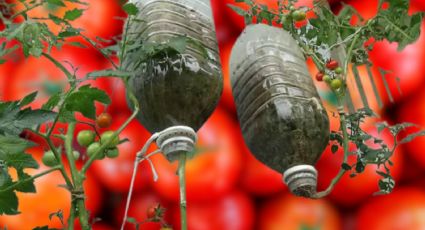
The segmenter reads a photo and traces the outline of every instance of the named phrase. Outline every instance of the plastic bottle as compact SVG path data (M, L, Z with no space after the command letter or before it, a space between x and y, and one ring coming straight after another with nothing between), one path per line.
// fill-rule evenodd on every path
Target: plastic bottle
M129 71L134 71L137 75L129 80L129 87L134 93L140 104L141 110L138 117L139 121L152 133L161 131L173 126L188 126L197 131L204 123L215 109L222 92L222 75L214 24L209 0L133 0L139 9L137 20L132 22L129 26L130 41L138 43L168 43L172 37L186 36L195 42L188 42L185 51L180 54L159 54L141 64L138 58L143 56L141 49L131 50L123 61L125 68Z
M310 76L303 56L296 42L289 33L281 29L262 24L248 25L233 47L230 61L231 81L239 120L245 141L253 154L262 162L275 170L284 174L284 179L293 193L302 196L310 197L316 192L317 182L317 172L313 166L321 155L328 142L329 134L329 122L327 114L322 105L316 89Z

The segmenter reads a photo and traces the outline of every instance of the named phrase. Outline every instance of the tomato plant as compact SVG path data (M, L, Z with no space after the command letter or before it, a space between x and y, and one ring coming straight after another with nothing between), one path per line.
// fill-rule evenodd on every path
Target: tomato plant
M144 127L140 125L137 121L132 121L123 131L120 135L120 139L126 139L130 140L117 146L119 155L116 159L108 159L106 158L101 161L95 161L92 167L92 171L97 178L99 182L111 191L116 192L125 193L129 189L131 178L133 171L133 167L136 154L142 148L145 141L149 138L149 134ZM136 192L140 191L147 187L152 177L148 164L145 162L139 166L139 170L137 175L137 179L134 187ZM115 114L117 115L112 115L114 119L110 128L114 129L117 127L131 115L128 114Z
M352 178L350 177L350 173L346 173L335 187L329 197L339 205L348 207L358 205L360 204L375 193L379 191L378 182L381 177L376 172L378 169L377 165L368 165L361 174L359 174ZM343 154L341 149L333 154L331 150L331 146L328 146L316 166L319 173L319 190L325 188L331 181L337 173L341 165ZM395 164L391 169L391 173L396 182L399 180L403 171L403 157L401 149L397 149L391 160ZM387 143L393 143L393 137L388 132L384 132L378 135L376 129L369 127L367 129L371 135L375 135L383 139ZM358 158L354 155L350 155L348 160L349 164L354 164ZM371 146L378 147L375 143L367 143ZM354 143L351 147L351 151L355 151Z
M261 206L258 216L258 229L267 230L274 230L283 229L288 230L311 229L319 229L334 230L341 229L341 223L338 211L327 201L323 199L321 200L313 200L304 198L296 197L290 194L285 193L275 197L274 197L264 202Z
M395 102L399 102L403 100L413 93L419 90L425 81L424 75L419 71L416 70L420 69L425 58L425 36L423 32L416 42L406 47L403 51L398 51L396 43L391 43L387 41L380 41L376 43L373 49L370 53L371 60L376 67L390 72L384 76L387 79L391 93L394 98ZM350 1L347 3L351 5L366 19L373 17L377 12L378 0L368 1L369 2L359 1ZM410 8L410 12L417 11L417 4L413 0ZM386 90L383 84L380 87L381 94L386 95ZM382 81L382 80L380 75L375 75L378 81ZM422 21L421 31L424 31L425 25ZM401 94L400 95L399 88L400 87Z
M48 3L44 3L41 7L37 7L29 11L27 15L32 18L45 18L49 16L49 14L59 17L63 17L70 10L85 8L85 12L82 16L71 22L72 26L82 29L84 34L93 39L100 37L107 39L112 39L112 37L117 35L122 31L123 21L122 19L118 19L118 17L124 17L125 15L121 8L118 0L91 0L89 5L85 5L68 1L63 4L57 3L59 1L51 1ZM55 33L62 31L60 26L49 20L43 20ZM19 12L25 9L25 5L19 1L14 0L15 5L14 10L15 12ZM96 18L92 16L96 14Z
M235 136L238 136L237 127L232 119L221 109L217 109L208 121L198 132L198 145L201 151L192 159L188 161L186 169L187 197L188 201L209 200L214 199L232 190L239 177L241 169L241 163L240 140L235 141ZM152 156L152 160L158 173L159 178L158 181L151 183L156 192L168 200L175 201L179 201L179 182L177 174L176 176L177 163L171 163L162 155Z
M9 229L32 229L36 226L42 226L47 225L52 228L61 228L62 226L60 219L54 216L51 221L49 219L49 215L60 211L63 213L63 218L65 218L69 215L70 203L70 198L69 193L65 188L58 186L65 183L59 172L54 172L43 177L35 181L35 185L37 192L36 194L32 194L18 193L21 214L13 216L0 216L0 227L7 227ZM92 215L94 218L102 204L102 191L92 174L88 174L84 186L86 193L86 204ZM43 152L41 148L38 147L28 150L36 159L40 159ZM42 172L48 168L45 166L41 165L39 169L31 171L32 173ZM53 194L54 194L55 199L51 199Z
M359 210L356 221L358 230L374 229L375 230L393 230L406 229L417 230L425 228L425 224L423 220L423 215L425 215L425 194L423 189L407 187L395 191L391 194L387 196L379 196L371 199Z
M147 212L150 208L159 204L164 210L165 217L162 225L166 226L171 219L172 214L172 210L170 208L170 204L163 200L156 194L152 192L147 191L147 192L140 193L133 197L129 211L128 216L137 220L140 224L141 222L140 229L147 230L159 230L161 226L161 221L149 221L150 219ZM117 224L119 225L122 223L122 219L124 215L125 205L126 200L122 200L122 201L115 211L115 219ZM136 229L134 224L130 223L125 224L125 229Z
M188 229L205 230L225 229L232 230L246 230L253 229L254 225L255 212L254 205L249 196L239 191L233 191L217 199L204 202L192 202L188 207ZM176 207L174 207L173 212L173 229L180 230L180 214Z

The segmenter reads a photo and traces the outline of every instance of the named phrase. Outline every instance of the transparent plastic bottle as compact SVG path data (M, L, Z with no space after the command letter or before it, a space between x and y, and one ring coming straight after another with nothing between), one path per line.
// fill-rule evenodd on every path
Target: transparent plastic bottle
M173 126L188 126L197 131L209 117L215 108L222 93L222 75L214 24L209 0L140 0L134 1L139 9L136 21L129 25L130 41L138 43L146 42L165 43L169 42L171 38L179 36L187 36L196 43L188 42L184 53L180 54L158 55L141 64L138 58L142 56L141 50L130 50L123 62L125 68L129 71L134 71L137 75L129 80L129 87L134 93L140 104L141 110L138 117L139 121L152 133L161 131Z
M277 171L284 173L284 179L293 193L297 195L311 197L316 191L317 173L313 166L321 155L328 142L329 134L329 122L327 114L322 105L316 89L310 76L303 56L296 42L290 34L281 29L262 24L248 25L233 47L230 61L231 81L239 120L245 141L253 154L262 162Z

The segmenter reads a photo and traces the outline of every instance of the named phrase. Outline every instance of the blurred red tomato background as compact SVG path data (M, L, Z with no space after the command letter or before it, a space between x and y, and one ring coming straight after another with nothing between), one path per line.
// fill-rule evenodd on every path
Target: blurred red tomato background
M385 196L372 196L378 189L378 179L375 167L368 167L363 174L353 178L346 175L327 198L319 200L309 200L292 196L282 182L281 172L276 172L257 161L245 145L239 128L230 85L229 58L233 44L245 26L244 19L228 8L227 4L241 4L231 0L211 0L224 75L224 92L218 108L199 133L199 147L204 150L187 163L188 223L190 230L249 230L253 229L268 230L334 229L355 230L375 229L380 230L425 230L425 153L425 138L420 138L400 148L392 159L394 165L391 169L398 188L393 194ZM420 70L425 64L425 22L420 39L400 53L396 51L396 45L380 41L371 53L371 59L375 65L373 72L384 102L384 108L378 108L376 101L370 106L390 123L406 121L416 123L425 128L425 74ZM139 122L134 119L121 135L121 139L126 138L130 141L119 145L120 157L95 162L89 173L87 183L87 204L91 212L91 219L98 220L93 229L118 229L122 219L135 156L150 135ZM180 230L178 205L179 197L176 164L170 164L161 154L151 158L159 177L158 181L153 181L150 166L146 161L140 165L129 215L141 223L140 229L153 230L160 229L161 224L147 221L147 209L159 203L165 210L164 224ZM66 77L44 58L23 60L20 56L12 56L10 62L0 65L0 100L16 100L34 91L40 91L38 98L31 106L38 109L49 95L66 81ZM52 227L62 227L58 218L49 219L49 215L62 209L66 217L69 211L69 195L66 190L57 186L64 183L58 173L36 181L38 194L20 194L22 215L10 217L0 217L0 228L6 227L10 230L26 230L39 225L48 225ZM115 18L125 16L119 6L121 0L90 0L87 14L74 22L90 38L102 37L108 39L119 36L122 30L122 20ZM63 62L71 72L74 68L64 62L68 61L78 68L77 77L81 78L88 72L112 67L96 50L65 46L60 50L54 50L51 55ZM95 81L89 81L92 85L105 90L112 99L112 104L107 107L99 107L97 113L107 111L112 115L113 123L109 129L115 129L131 114L126 102L125 88L119 78L103 78ZM339 169L342 157L341 151L332 154L329 146L316 166L319 172L319 189L325 189ZM358 10L363 17L370 18L375 13L378 0L331 0L331 4L336 13L342 3L349 4ZM335 110L332 106L333 101L323 84L317 83L317 87L331 116ZM388 81L395 103L390 102L377 67L393 71L384 77ZM46 8L33 12L31 16L43 16L49 13L60 16L64 10ZM411 0L411 12L425 10L424 0ZM276 0L255 0L272 8L277 8ZM41 159L42 146L30 151L37 159ZM360 97L353 92L356 107L361 106ZM298 4L312 6L312 0L300 0ZM338 122L331 118L332 129L338 129ZM396 86L396 77L400 78L401 95ZM86 158L85 150L81 148L80 162ZM374 98L370 85L365 85L369 95ZM77 131L89 128L84 125L77 125ZM309 63L310 73L314 74L317 70ZM131 224L127 224L125 229L136 229ZM382 139L392 141L384 132ZM367 127L371 132L376 134L374 127ZM74 7L70 0L66 9ZM20 10L23 6L18 4L15 10ZM363 76L367 72L361 68L360 72Z

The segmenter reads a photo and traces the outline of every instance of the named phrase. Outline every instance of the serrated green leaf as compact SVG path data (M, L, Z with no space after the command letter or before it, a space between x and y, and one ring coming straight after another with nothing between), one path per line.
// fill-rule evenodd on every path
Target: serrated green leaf
M83 9L76 9L78 8L75 9L66 11L64 17L65 20L73 21L77 19L82 16L82 15L84 11Z
M123 5L123 10L129 15L138 15L136 14L140 11L139 10L135 4L131 3L126 3L128 4Z
M2 155L7 153L12 154L18 154L24 152L27 148L32 147L36 144L21 138L18 136L6 136L0 135L0 160L4 160L1 157Z
M109 96L103 91L96 88L93 88L88 85L83 86L77 91L71 94L68 98L65 104L64 108L69 111L82 113L86 117L92 119L96 118L95 100L104 104L108 104L111 102Z
M6 191L4 192L0 192L0 215L6 214L7 215L15 215L19 214L18 209L18 199L15 192L13 191Z
M49 19L53 21L56 25L61 25L64 21L63 19L51 14L49 14Z
M33 102L37 96L38 92L34 92L26 96L20 101L19 105L22 107L23 107Z
M19 186L16 187L16 191L22 192L25 193L36 193L36 188L34 182L34 180L29 180L25 182L22 182L22 181L27 179L31 177L31 176L21 171L18 171L18 177L20 182Z
M40 166L39 165L32 156L32 155L24 153L15 154L7 153L2 157L9 167L11 167L15 168L18 172L24 170L22 169L31 168L36 169Z

